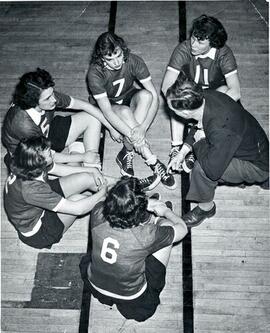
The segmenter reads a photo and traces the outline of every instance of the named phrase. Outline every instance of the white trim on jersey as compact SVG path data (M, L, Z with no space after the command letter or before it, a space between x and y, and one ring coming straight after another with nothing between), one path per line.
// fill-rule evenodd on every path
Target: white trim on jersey
M195 78L194 79L195 83L198 83L199 82L200 74L200 65L196 65L196 69Z
M44 216L45 212L44 210L43 212L39 219L32 230L28 232L22 233L24 232L20 232L23 236L27 237L31 237L32 236L38 232L42 224L41 218Z
M100 94L94 95L92 96L96 99L104 98L102 97L107 97L107 92L105 92Z
M66 199L62 197L60 201L53 210L55 212L57 212L59 210Z
M132 300L137 298L141 295L142 295L144 291L145 291L147 287L147 283L145 283L145 284L140 291L133 295L129 296L124 296L113 293L100 288L96 286L88 279L91 285L98 291L102 294L107 296L112 297L119 299L128 300Z
M37 126L39 126L41 119L42 115L46 112L44 111L40 112L35 109L35 108L32 108L25 110L27 113Z
M74 98L70 96L69 96L71 100L70 103L67 107L67 109L72 109L74 105Z
M142 82L140 83L142 83L146 82L151 81L151 76L148 77L144 79L138 81Z
M205 54L203 54L195 56L196 59L201 58L209 58L213 60L215 59L215 57L217 49L216 48L212 48Z
M167 65L167 70L174 72L178 74L180 73L180 71L172 67L168 66Z
M233 70L233 71L228 73L224 75L225 77L226 78L232 75L237 73L237 69Z

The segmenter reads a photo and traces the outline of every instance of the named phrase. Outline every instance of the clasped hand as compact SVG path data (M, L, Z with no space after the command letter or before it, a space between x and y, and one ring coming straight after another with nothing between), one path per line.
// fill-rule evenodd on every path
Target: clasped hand
M186 155L180 151L171 161L168 165L167 169L167 173L171 172L172 171L181 171L181 167Z
M161 201L156 199L151 199L151 197L148 201L147 211L152 212L156 215L159 216L165 216L165 212L169 209L164 202Z

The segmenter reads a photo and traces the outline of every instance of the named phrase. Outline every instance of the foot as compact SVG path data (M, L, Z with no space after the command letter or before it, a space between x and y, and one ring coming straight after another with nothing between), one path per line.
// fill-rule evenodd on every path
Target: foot
M156 164L152 165L150 165L151 169L161 178L161 181L164 186L169 189L175 189L177 184L176 183L174 178L173 175L167 173L165 165L158 160L157 160Z
M133 151L127 151L124 147L118 154L116 158L116 161L120 168L120 171L123 176L127 176L131 177L134 176L133 163L134 154Z
M182 218L186 224L189 228L200 225L206 218L209 218L215 215L216 211L216 206L214 202L214 205L212 209L208 211L206 211L202 210L199 206L196 206L195 208L184 215L183 214Z
M185 173L190 173L194 166L195 162L195 157L193 153L189 153L185 158L184 162L182 163L182 167L183 171L187 172Z
M154 174L148 177L139 179L140 184L141 188L145 191L149 191L153 189L158 185L160 181L160 177L156 174ZM156 192L155 194L157 194ZM150 198L152 198L151 196Z
M260 187L265 190L269 190L269 177L268 179L261 183L260 182Z

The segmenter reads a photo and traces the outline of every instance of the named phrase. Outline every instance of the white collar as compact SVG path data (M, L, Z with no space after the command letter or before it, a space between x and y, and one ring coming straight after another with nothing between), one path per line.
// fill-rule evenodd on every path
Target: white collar
M31 118L37 126L38 125L39 125L41 120L41 116L46 112L44 110L40 112L38 111L34 108L29 108L31 109L27 109L26 111Z
M212 59L213 61L215 58L215 57L217 49L216 48L212 48L205 54L195 56L196 59L201 58L206 58L208 57Z

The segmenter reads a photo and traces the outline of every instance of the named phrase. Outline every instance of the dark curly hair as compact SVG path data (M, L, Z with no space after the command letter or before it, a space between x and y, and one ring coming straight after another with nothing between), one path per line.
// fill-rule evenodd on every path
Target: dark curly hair
M208 39L211 47L218 48L216 49L222 48L225 44L227 40L227 33L225 29L219 20L214 17L208 16L204 14L194 20L190 32L190 36L194 36L200 40Z
M116 184L109 192L104 203L103 212L105 218L109 223L111 227L116 228L123 228L121 229L131 228L138 225L145 220L145 216L147 213L147 207L148 201L145 192L141 188L139 184L139 180L134 177L122 177Z
M51 75L47 71L43 69L37 68L36 71L32 72L25 73L19 80L19 82L16 86L13 95L13 103L17 105L22 109L25 110L36 107L39 103L40 96L43 90L44 90L55 85Z
M204 96L202 88L200 84L196 84L193 80L187 77L185 73L181 71L178 76L177 80L174 83L168 90L166 94L166 98L169 106L171 106L175 109L180 111L183 110L193 110L198 108L202 105Z
M12 173L23 180L31 180L39 176L44 172L47 173L47 163L42 153L46 149L50 148L50 141L43 136L39 136L21 140L17 146L13 156L12 156L10 168Z
M91 59L91 63L96 64L97 64L103 67L104 65L103 57L107 55L111 56L114 51L116 47L120 47L122 49L125 62L128 58L129 54L130 51L127 46L125 42L122 38L111 32L105 32L99 36L96 42L92 55Z

